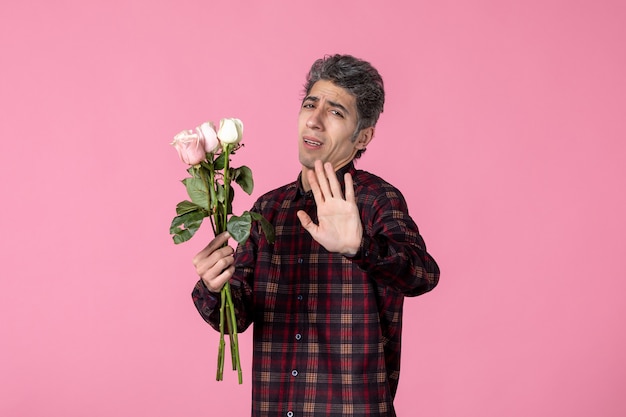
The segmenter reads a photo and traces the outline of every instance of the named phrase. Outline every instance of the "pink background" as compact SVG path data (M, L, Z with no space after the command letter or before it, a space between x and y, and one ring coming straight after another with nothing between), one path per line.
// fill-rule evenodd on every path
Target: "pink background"
M370 60L385 77L388 96L374 142L357 166L375 172L401 188L429 247L442 269L441 285L432 293L406 302L403 368L396 404L399 416L569 416L626 416L625 254L626 158L626 7L622 1L495 0L374 2L358 1L262 1L138 0L68 1L3 1L0 7L0 176L2 183L0 295L0 416L249 416L251 334L242 335L244 386L229 371L223 383L214 382L218 335L202 322L189 297L196 278L190 260L212 235L206 226L193 241L175 247L167 231L177 202L185 198L185 167L168 144L175 133L205 121L235 116L245 121L245 147L234 162L251 166L257 183L253 198L238 194L235 211L246 210L260 194L297 176L296 119L304 76L313 60L327 53L349 53Z

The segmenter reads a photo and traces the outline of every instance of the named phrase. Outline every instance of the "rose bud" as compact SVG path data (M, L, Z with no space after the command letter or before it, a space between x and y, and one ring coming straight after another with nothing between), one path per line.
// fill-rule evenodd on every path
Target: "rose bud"
M225 118L220 120L220 127L217 133L218 139L224 144L236 144L241 141L243 133L243 125L240 119L232 118Z
M206 158L206 154L204 140L201 136L189 130L181 132L175 136L171 145L173 145L177 151L181 161L189 165L197 165Z
M217 138L217 134L213 123L209 121L202 124L196 129L199 134L203 137L204 141L204 148L207 153L213 153L217 150L219 146L219 142Z

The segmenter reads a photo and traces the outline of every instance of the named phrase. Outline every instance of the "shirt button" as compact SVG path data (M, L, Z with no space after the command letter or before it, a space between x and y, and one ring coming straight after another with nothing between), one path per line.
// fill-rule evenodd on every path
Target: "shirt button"
M292 370L291 375L292 373L292 376L296 377L298 375L298 371L296 370Z
M302 301L303 299L303 295L298 295L297 298L298 301Z
M288 416L286 417L293 417L294 415L295 414L291 411L288 411L286 415Z
M298 263L301 264L303 263L303 258L298 258Z
M301 340L302 336L301 334L296 334L295 337L296 340Z

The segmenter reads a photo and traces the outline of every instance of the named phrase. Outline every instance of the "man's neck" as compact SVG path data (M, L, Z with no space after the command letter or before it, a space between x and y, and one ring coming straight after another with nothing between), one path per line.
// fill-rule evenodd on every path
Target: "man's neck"
M301 177L300 175L303 190L306 192L310 191L311 187L308 179L308 175L309 171L314 173L314 168L310 168L305 166L302 166ZM343 163L337 166L333 166L335 172L336 172L343 168L352 162L352 160Z

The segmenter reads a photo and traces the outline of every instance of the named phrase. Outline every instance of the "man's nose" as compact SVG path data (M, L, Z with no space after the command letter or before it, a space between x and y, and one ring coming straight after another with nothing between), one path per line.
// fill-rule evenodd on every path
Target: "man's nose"
M310 115L306 123L307 127L313 129L320 129L322 126L322 118L321 109L320 107L316 107Z

